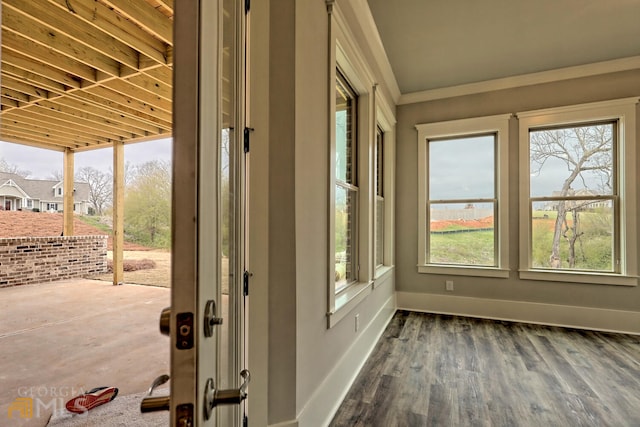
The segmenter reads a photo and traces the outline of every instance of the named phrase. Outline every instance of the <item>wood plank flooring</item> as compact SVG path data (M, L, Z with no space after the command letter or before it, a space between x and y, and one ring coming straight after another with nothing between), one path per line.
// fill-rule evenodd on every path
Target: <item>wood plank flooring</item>
M332 421L331 426L558 426L640 426L640 336L597 332L442 315L397 311Z

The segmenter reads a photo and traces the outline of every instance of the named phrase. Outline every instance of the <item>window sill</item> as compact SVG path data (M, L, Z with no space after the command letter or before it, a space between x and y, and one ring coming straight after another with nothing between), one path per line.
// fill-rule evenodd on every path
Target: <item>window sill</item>
M418 273L447 275L456 275L480 277L508 278L509 276L510 270L491 267L477 267L457 266L435 265L418 265Z
M386 281L390 277L394 267L393 265L389 266L385 265L381 265L383 266L378 267L375 272L374 283L373 287L376 288Z
M519 275L520 279L529 280L560 282L566 282L588 284L626 286L638 286L638 277L632 276L625 276L617 274L599 273L577 272L547 271L539 270L520 270Z
M372 282L367 283L363 282L359 282L351 285L336 295L335 300L335 306L333 310L327 313L328 323L328 328L332 328L373 291Z

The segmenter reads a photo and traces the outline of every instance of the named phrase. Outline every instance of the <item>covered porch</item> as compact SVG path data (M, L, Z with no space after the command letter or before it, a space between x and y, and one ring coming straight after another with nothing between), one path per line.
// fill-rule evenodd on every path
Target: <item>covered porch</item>
M74 155L82 151L113 147L113 217L114 267L113 284L121 284L123 280L122 256L124 240L123 204L124 198L125 144L172 137L173 0L148 0L133 2L122 0L39 0L35 1L3 0L1 5L2 19L1 81L0 140L63 152L63 205L64 217L63 232L65 236L73 236Z

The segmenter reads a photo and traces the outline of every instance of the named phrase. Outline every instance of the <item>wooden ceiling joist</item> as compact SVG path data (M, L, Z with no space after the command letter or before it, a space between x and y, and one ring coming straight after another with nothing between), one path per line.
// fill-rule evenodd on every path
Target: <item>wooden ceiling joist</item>
M0 139L57 150L84 150L110 146L113 141L132 142L171 136L172 124L173 0L3 0L2 19L1 84Z

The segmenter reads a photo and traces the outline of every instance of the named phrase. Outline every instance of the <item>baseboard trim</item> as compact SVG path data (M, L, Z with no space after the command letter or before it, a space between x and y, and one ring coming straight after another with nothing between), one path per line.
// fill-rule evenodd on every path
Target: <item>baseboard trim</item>
M395 294L392 294L377 312L373 319L357 338L349 349L322 383L318 387L298 416L298 426L325 426L329 424L341 404L364 364L370 355L396 310Z
M556 326L640 335L640 312L585 307L504 300L406 292L396 292L397 304L398 309L413 311L455 315Z

